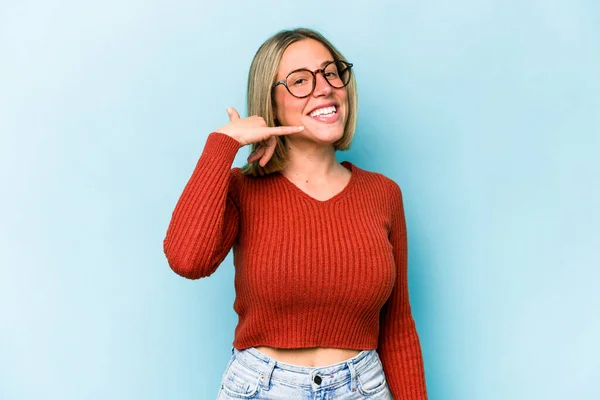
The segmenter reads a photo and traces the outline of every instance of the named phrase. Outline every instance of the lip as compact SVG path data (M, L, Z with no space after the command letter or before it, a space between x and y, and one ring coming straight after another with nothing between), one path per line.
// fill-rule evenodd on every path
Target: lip
M328 103L321 104L317 106L316 106L305 115L310 115L311 113L316 110L320 108L330 107L331 106L335 106L336 108L336 114L339 109L339 106L337 102L330 102Z
M314 121L320 124L332 124L336 123L340 120L341 116L339 112L337 112L328 117L319 116L315 117L307 116L311 121Z

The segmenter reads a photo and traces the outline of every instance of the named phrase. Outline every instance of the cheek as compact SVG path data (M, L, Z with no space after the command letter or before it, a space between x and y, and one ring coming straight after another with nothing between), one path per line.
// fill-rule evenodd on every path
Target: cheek
M302 117L305 105L305 101L301 101L300 99L294 99L285 98L278 97L276 102L277 106L277 116L279 121L284 124L289 125L293 121L298 121Z

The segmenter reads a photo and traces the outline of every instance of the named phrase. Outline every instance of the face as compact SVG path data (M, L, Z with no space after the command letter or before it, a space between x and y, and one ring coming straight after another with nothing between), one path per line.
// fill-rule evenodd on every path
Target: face
M320 143L332 143L341 138L343 134L348 112L347 95L346 87L336 88L329 85L320 72L316 76L316 83L314 92L306 98L296 98L290 94L284 85L278 85L275 89L274 95L275 101L275 113L280 125L295 126L304 126L305 128L302 132L294 135ZM334 60L332 55L322 43L312 39L305 39L292 44L285 50L278 69L277 81L285 79L291 71L303 68L314 71L323 67L324 63Z

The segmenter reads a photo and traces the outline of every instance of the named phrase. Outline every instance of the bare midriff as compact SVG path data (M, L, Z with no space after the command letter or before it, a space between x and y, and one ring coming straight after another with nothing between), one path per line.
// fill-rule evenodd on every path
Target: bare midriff
M345 361L359 354L361 350L333 348L325 348L321 347L288 349L284 348L276 348L265 346L257 346L256 349L266 355L279 361L291 364L309 367L321 367L330 365Z

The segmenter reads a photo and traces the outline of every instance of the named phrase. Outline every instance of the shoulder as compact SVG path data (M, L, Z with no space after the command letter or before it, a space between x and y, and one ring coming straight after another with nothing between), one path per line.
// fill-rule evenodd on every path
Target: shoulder
M244 167L232 167L230 173L230 178L233 184L240 187L244 187L249 185L253 182L259 181L263 179L268 178L268 175L264 176L254 176L250 174L244 172Z
M244 167L232 167L230 171L229 184L230 191L236 192L239 196L244 196L244 193L251 191L255 188L264 189L263 183L269 182L272 179L271 174L262 176L254 176L250 174L244 172Z
M399 197L401 200L402 194L400 186L396 181L382 173L368 170L361 168L357 166L353 165L359 172L363 176L365 181L380 187L384 190L387 195L397 199Z
M240 167L232 167L230 171L230 176L232 179L239 180L244 176Z

